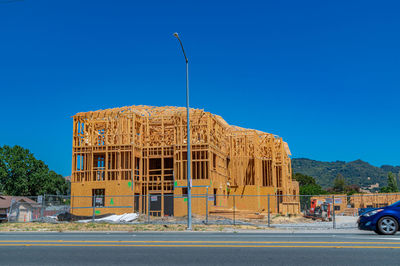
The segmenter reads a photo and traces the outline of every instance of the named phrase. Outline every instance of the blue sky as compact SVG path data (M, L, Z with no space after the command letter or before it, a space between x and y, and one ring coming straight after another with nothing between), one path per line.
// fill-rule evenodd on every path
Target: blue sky
M191 106L221 115L228 123L273 133L282 137L288 142L294 158L301 157L327 161L361 159L378 166L384 164L400 165L399 117L400 113L400 33L399 1L393 1L127 1L75 0L61 1L27 0L10 3L0 0L0 79L1 101L0 145L20 145L27 148L56 171L64 175L71 175L72 115L78 112L130 105L185 105L185 66L179 45L171 34L176 31L180 33L190 60Z

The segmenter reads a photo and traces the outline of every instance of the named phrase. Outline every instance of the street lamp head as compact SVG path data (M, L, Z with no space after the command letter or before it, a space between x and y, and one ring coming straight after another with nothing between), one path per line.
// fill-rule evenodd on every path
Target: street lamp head
M178 33L176 32L172 34L175 36L173 37L176 37L179 42L182 49L183 54L185 58L186 63L188 63L188 60L185 53L182 42L179 37Z

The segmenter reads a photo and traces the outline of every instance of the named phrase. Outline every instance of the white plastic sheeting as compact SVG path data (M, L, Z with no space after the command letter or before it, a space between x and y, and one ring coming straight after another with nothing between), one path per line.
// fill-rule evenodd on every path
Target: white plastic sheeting
M94 219L95 222L107 222L118 223L131 222L135 220L139 217L139 214L135 213L124 213L126 214L118 215L111 215L106 217ZM86 223L91 222L94 220L90 219L86 219L88 220L80 220L76 222Z

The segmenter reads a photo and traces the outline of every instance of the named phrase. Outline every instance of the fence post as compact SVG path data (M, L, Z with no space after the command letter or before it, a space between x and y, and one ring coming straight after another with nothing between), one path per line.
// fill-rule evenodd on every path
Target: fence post
M235 220L235 212L236 208L235 203L235 195L231 195L233 196L233 224L236 225Z
M268 209L268 227L270 227L270 194L267 195Z
M134 194L133 192L132 206L132 213L135 213L135 201L136 199Z
M68 205L65 205L65 210L63 211L68 212L72 212L72 201L73 203L72 195L68 195L70 196L66 196L66 202L70 202L69 203Z
M207 190L206 195L206 224L208 224L208 187L207 185L207 189L206 192Z
M148 223L150 223L150 194L148 194L148 203L147 206L148 204L147 208L148 218Z
M13 200L11 200L10 208L8 210L7 217L7 221L10 222L10 218L12 213L13 204Z
M332 217L333 225L333 229L336 229L336 225L335 214L335 197L333 194L332 199L333 203L332 204Z
M45 203L46 194L45 193L42 197L42 203L40 216L41 218L44 217L44 213Z
M15 202L17 209L16 222L19 222L20 209L19 202Z
M279 199L279 194L275 194L276 200L276 213L279 214L280 214L279 203L280 197Z
M95 210L96 200L96 196L93 196L92 199L92 207L93 205L92 212L92 221L94 224L95 218Z

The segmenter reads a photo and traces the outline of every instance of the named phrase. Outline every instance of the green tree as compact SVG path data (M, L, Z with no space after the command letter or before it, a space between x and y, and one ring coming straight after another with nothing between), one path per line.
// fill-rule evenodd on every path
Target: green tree
M348 195L352 195L356 193L360 193L360 186L358 185L352 184L354 185L347 185L346 188L346 194Z
M389 172L388 175L388 186L392 192L399 192L397 184L397 179L396 175L391 172Z
M314 178L310 176L299 173L297 173L293 175L293 179L299 182L299 194L303 196L300 196L300 202L302 210L307 209L309 208L310 204L311 195L319 195L328 193L324 190L323 190L321 186L317 184ZM304 196L305 195L310 195L308 196Z
M314 178L310 176L299 173L295 173L293 176L293 179L299 182L299 186L310 185L316 185L316 182Z
M19 195L30 196L48 194L55 194L59 195L68 193L70 185L62 176L50 170L44 162L35 158L32 153L28 150L16 145L17 146L12 147L5 145L0 148L0 192L7 195Z
M387 181L388 185L385 187L381 188L380 192L382 193L386 193L399 192L398 186L397 185L397 179L396 175L391 172L388 173Z
M299 173L295 173L293 176L293 179L299 182L299 190L300 195L315 195L326 194L326 191L323 190L321 186L317 184L315 179L313 177Z
M342 192L342 193L346 191L346 182L344 178L341 174L338 174L334 180L333 188L335 192Z
M312 185L308 184L308 185L301 186L299 190L300 190L300 195L320 195L328 193L324 190L323 190L321 186L316 184L317 185Z

